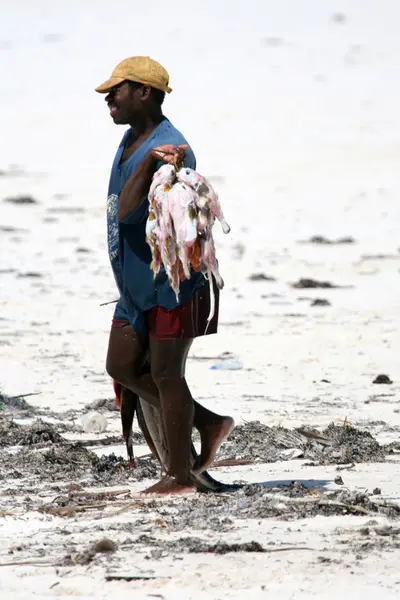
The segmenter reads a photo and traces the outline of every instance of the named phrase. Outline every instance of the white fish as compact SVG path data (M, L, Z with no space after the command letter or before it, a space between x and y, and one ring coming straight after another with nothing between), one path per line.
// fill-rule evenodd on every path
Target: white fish
M153 177L148 196L149 204L149 216L146 225L146 235L149 236L152 231L156 228L156 224L157 218L163 203L167 198L166 194L176 180L176 173L175 169L172 165L166 164L160 167L155 173ZM164 214L168 214L167 210Z
M154 173L148 196L150 203L154 198L154 194L156 189L160 186L167 186L171 187L176 180L176 170L172 165L168 164L164 164Z
M154 173L148 196L149 202L149 215L146 224L146 238L151 248L153 260L151 266L156 277L167 255L161 251L159 241L166 237L164 232L168 231L170 236L172 236L172 227L169 218L169 211L167 207L163 205L168 203L168 192L176 179L176 170L172 165L164 164Z
M186 167L179 169L177 176L178 180L190 186L195 190L198 196L198 200L197 203L200 210L201 211L205 209L207 205L213 216L219 220L221 224L224 233L229 233L230 227L226 221L216 193L211 184L202 176L194 170Z
M206 331L215 313L215 297L213 279L220 290L224 287L224 283L219 270L212 230L216 218L220 221L223 231L228 234L230 228L225 219L216 193L207 180L192 169L182 168L177 173L172 165L163 165L154 175L149 194L149 216L146 226L146 233L153 257L153 269L156 275L163 263L171 286L178 300L179 295L180 281L185 278L190 279L193 268L201 272L209 282L210 292L210 308Z
M224 282L220 274L218 265L216 257L215 247L213 237L208 233L203 243L202 259L207 268L207 273L211 273L215 278L217 285L219 289L223 289L224 286ZM210 276L209 278L210 280L210 286L212 285Z
M196 196L192 188L177 181L168 193L168 208L174 228L176 238L178 245L184 243L191 245L195 243L197 236L197 219Z

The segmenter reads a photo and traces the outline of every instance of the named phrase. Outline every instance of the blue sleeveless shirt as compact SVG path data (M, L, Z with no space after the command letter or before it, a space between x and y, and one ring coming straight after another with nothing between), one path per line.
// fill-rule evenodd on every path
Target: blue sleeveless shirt
M204 285L205 279L203 275L192 270L192 278L181 282L178 302L170 285L165 271L163 267L155 278L150 266L152 258L150 248L146 241L145 228L148 212L148 197L144 198L139 206L120 223L117 217L119 195L128 179L142 162L152 148L165 144L187 144L185 137L165 118L143 143L128 159L121 163L121 158L130 130L126 131L117 150L110 176L107 205L107 225L109 257L120 296L113 318L127 320L136 332L145 333L147 330L145 312L158 305L171 310L191 298L196 291ZM196 160L190 146L186 152L186 166L196 169ZM157 169L163 164L160 160L156 167Z

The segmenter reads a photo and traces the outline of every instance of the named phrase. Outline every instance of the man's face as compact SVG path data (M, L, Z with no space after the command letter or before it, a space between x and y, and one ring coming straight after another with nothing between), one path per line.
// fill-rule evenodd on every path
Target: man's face
M113 87L107 95L105 99L110 111L110 114L115 124L119 124L123 125L132 123L137 115L142 111L142 103L141 98L143 89L141 86L137 88L133 87L126 81L125 81Z

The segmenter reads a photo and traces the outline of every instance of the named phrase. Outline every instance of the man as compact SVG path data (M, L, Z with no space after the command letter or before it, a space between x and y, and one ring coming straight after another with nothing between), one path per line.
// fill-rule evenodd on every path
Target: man
M145 236L145 226L148 214L148 193L153 174L164 163L184 160L187 167L196 168L196 161L193 152L182 135L163 114L162 109L165 93L171 93L168 73L159 63L147 57L131 57L119 63L108 80L96 88L97 92L107 94L105 99L114 123L130 126L124 135L117 151L111 171L107 206L109 255L120 297L115 310L110 336L106 368L111 377L133 393L161 409L170 459L166 477L147 491L158 493L181 493L193 489L190 468L190 442L193 424L201 435L201 454L194 470L201 472L211 464L220 445L233 428L233 419L217 415L193 401L185 379L185 363L194 338L205 334L209 305L209 284L202 274L192 270L192 278L181 283L179 301L177 301L164 269L155 278L151 268L151 252ZM218 317L218 291L216 288L216 310L206 334L216 333ZM149 357L150 369L144 367Z

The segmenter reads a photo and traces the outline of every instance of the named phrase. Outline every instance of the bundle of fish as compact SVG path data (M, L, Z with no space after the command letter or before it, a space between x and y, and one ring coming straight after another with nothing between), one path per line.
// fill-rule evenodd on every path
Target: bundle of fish
M213 275L219 289L223 288L224 283L219 272L212 230L215 220L219 219L224 233L229 233L230 228L225 219L216 193L210 183L193 169L184 167L177 170L174 165L164 164L154 174L149 193L149 214L146 226L146 237L152 253L152 267L155 277L163 264L170 283L178 299L180 282L191 277L191 267L197 272L201 271L210 282L211 302L209 322L214 314L214 303L212 277Z

